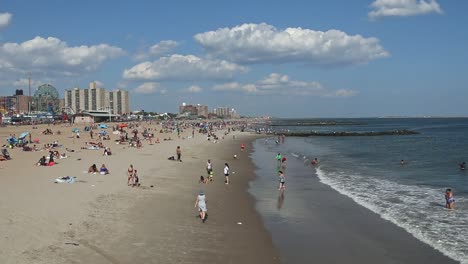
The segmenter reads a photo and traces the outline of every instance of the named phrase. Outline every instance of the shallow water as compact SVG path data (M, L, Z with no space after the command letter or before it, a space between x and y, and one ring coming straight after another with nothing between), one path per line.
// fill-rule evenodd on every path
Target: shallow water
M308 176L316 174L320 181L328 185L384 218L402 227L416 237L445 254L463 263L468 263L468 171L460 171L457 164L468 159L468 119L357 119L362 125L319 127L275 127L276 129L328 131L377 131L399 129L409 129L417 131L422 134L407 136L354 137L335 137L287 138L285 144L276 144L274 138L256 140L252 158L258 168L257 173L258 177L251 185L251 191L258 200L258 206L268 221L287 222L287 228L296 229L300 236L308 236L304 223L307 223L310 211L307 194L308 186L313 183ZM294 166L295 175L303 175L287 180L288 188L285 199L277 195L276 189L278 184L274 157L278 151L283 153ZM444 208L444 192L446 188L453 188L456 200L456 210L450 211ZM317 156L321 165L316 169L306 165ZM402 159L408 162L403 166L399 165Z

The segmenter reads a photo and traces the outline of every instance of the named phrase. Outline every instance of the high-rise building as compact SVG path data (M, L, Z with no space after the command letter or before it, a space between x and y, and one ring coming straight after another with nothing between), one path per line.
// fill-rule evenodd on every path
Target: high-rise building
M111 109L112 113L121 115L130 113L129 99L129 95L128 91L117 89L117 90L106 92L105 101L107 105L111 107Z
M240 116L234 108L230 108L230 107L225 106L223 107L218 107L214 109L213 108L213 113L217 115L216 116L224 118L239 118Z
M32 96L23 95L23 90L15 90L15 95L11 96L0 96L0 112L13 114L17 114L28 113L29 111Z
M196 116L201 117L199 116L208 117L208 106L199 104L195 105L188 105L185 103L181 103L183 104L179 106L179 114L184 115L192 116Z
M201 105L199 104L196 106L197 110L197 114L199 117L203 117L207 118L209 113L208 108L209 107L205 105Z
M65 91L65 106L70 108L77 113L83 111L110 110L115 114L123 115L130 112L129 99L129 95L128 91L120 90L120 89L113 91L106 91L105 89L97 87L96 82L91 82L88 89L83 89L75 88Z

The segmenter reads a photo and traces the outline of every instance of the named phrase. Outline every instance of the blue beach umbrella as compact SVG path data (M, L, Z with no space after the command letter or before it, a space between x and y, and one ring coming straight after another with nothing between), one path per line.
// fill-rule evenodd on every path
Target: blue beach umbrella
M30 134L28 133L30 132L24 132L19 135L19 139L23 139Z

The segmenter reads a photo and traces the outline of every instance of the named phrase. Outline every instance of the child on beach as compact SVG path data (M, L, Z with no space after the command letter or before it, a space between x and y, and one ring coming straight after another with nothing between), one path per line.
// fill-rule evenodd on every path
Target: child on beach
M207 173L209 177L211 170L212 172L212 163L210 159L208 159L206 167Z
M207 179L202 175L201 174L199 181L199 183L203 183L206 184L207 183Z
M136 169L135 168L133 175L133 185L132 187L138 186L136 187L140 186L139 177Z
M130 186L134 184L134 170L133 165L130 165L127 171L127 185Z
M225 184L229 184L229 168L230 170L228 163L225 163L225 166L223 170L225 177Z
M453 196L452 190L450 189L446 189L445 196L446 204L446 208L449 209L454 209L454 204L455 200Z
M279 173L279 186L278 190L284 190L285 188L285 179L283 171L280 170L278 173Z
M109 174L110 172L106 166L104 165L106 164L102 164L101 168L100 169L100 174L103 175Z
M181 157L181 150L180 146L177 146L176 151L177 157L177 161L182 162Z
M92 173L94 174L98 172L98 170L96 164L93 164L89 167L88 172L88 173Z

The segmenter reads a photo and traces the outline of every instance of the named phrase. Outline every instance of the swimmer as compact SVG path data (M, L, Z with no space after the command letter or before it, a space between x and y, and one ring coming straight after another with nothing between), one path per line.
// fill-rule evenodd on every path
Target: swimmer
M453 196L452 190L450 189L446 189L445 197L446 203L446 208L449 209L454 209L454 204L455 200Z
M406 165L406 162L403 158L400 162L401 167L402 166Z
M318 165L318 160L316 157L315 159L311 161L311 165Z
M459 165L460 170L464 171L466 167L466 162L463 162L460 164Z

